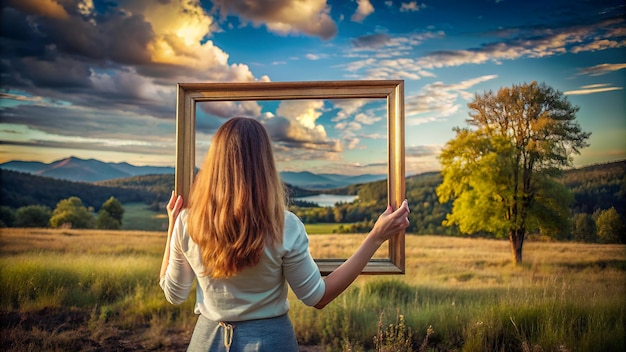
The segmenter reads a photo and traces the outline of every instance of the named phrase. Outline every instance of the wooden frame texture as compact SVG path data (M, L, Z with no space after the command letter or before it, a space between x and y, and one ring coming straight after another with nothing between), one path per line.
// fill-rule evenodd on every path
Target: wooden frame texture
M362 81L322 81L300 82L256 82L234 83L179 83L177 89L176 132L176 156L175 193L188 199L195 171L196 117L196 102L225 101L301 100L306 99L340 99L385 98L387 102L388 152L388 202L395 208L399 207L405 198L404 84L403 80L366 80ZM387 259L371 259L361 274L405 274L405 234L403 230L388 241L389 255ZM327 275L347 259L315 259L322 275Z

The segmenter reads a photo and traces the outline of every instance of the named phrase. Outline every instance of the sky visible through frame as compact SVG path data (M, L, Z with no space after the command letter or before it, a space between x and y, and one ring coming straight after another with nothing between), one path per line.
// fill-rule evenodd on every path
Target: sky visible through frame
M468 116L467 103L478 93L532 81L542 82L564 93L570 102L581 108L576 117L583 130L591 133L590 146L573 158L575 167L626 159L626 112L624 86L626 82L626 8L623 1L509 1L373 1L288 0L178 1L129 0L125 1L7 0L2 2L1 23L0 161L21 160L49 162L71 156L138 165L175 166L175 83L246 81L289 81L405 79L406 145L406 172L412 174L440 169L437 157L443 145L454 136L453 126L463 127ZM281 170L343 173L348 174L385 173L386 112L374 101L351 100L347 101L302 101L201 104L198 109L198 165L216 128L229 116L249 116L261 120L271 134Z

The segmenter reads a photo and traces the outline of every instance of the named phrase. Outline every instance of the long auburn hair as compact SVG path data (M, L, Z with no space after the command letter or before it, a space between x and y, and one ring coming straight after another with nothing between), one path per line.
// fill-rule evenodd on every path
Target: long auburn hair
M189 200L187 224L191 238L200 246L206 275L216 278L229 278L248 268L259 264L265 245L282 244L283 237L285 202L285 192L275 165L270 139L265 129L258 121L247 118L235 117L224 123L215 134L202 166L192 186Z

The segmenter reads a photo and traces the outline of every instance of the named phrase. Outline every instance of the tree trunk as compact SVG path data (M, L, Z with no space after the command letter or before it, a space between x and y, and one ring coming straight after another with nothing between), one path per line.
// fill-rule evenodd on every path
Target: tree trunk
M517 266L522 265L522 253L524 238L524 230L517 229L513 229L509 231L509 236L512 254L513 263Z

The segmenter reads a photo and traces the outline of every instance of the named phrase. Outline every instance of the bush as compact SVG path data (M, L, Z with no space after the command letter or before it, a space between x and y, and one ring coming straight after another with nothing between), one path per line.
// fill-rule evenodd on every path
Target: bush
M0 227L12 227L15 220L16 215L16 211L12 208L7 206L0 206Z
M17 210L14 225L16 227L47 227L51 216L51 211L48 207L41 205L28 205L30 206L21 207Z
M86 208L78 197L69 197L71 198L64 199L58 202L50 220L50 227L57 228L64 226L68 226L72 228L93 228L94 226L95 219L92 213Z
M586 213L580 213L575 215L573 220L572 237L573 240L583 242L596 242L597 238L597 234L596 223L591 215Z
M106 210L100 210L98 217L96 221L96 228L99 229L110 229L117 230L121 228L121 223L107 212Z
M607 210L600 211L596 221L597 235L601 242L606 243L617 243L624 242L624 224L618 213L614 207Z
M111 218L115 220L121 225L124 212L124 208L123 208L121 203L114 197L110 197L101 207L100 212L105 211L109 214Z

